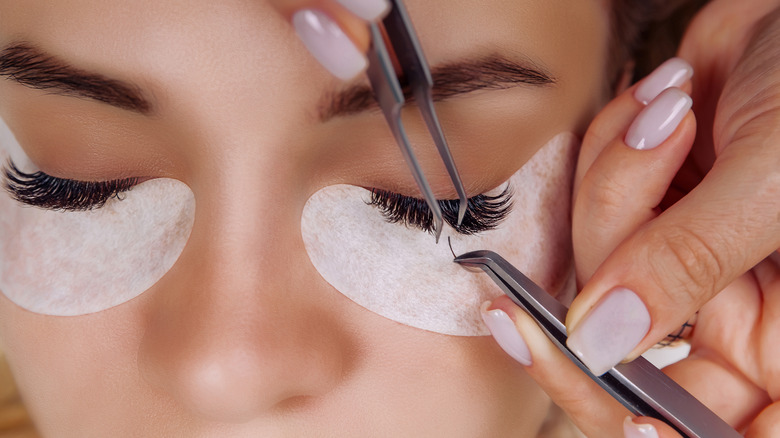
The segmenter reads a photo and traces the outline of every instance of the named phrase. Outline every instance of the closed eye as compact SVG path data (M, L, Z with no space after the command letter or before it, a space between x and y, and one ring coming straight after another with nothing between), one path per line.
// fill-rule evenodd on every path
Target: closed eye
M5 188L15 200L23 204L50 210L63 211L85 211L101 208L112 198L121 199L121 194L128 191L138 184L138 179L132 178L109 181L88 182L57 178L41 172L27 173L21 171L10 160L4 170Z
M494 229L504 220L511 210L512 206L512 192L509 186L498 195L492 196L481 194L468 199L468 210L461 225L457 226L459 200L438 200L444 221L461 234L470 235ZM429 233L433 233L433 216L427 204L424 200L398 194L378 189L372 189L369 204L379 209L387 221L417 228Z

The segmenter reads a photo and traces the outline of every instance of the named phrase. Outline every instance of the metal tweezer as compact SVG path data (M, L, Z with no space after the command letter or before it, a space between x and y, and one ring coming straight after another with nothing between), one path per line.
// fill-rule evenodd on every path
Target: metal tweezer
M629 363L619 364L601 376L594 375L566 345L567 335L564 323L568 308L559 302L496 253L489 251L474 251L456 257L454 261L462 265L482 268L513 301L531 315L556 346L586 374L635 415L654 417L668 424L684 436L692 438L740 438L740 434L647 360L640 357Z
M406 100L393 61L393 54L398 62L403 78L410 89L452 181L459 199L458 226L463 222L468 206L467 197L434 108L432 94L433 83L430 70L405 8L401 0L390 0L391 8L381 24L375 23L370 26L372 44L368 52L369 65L367 73L376 98L421 192L433 216L434 232L437 243L441 234L443 226L442 212L414 153L402 123L401 112ZM387 43L391 44L392 54L389 50Z

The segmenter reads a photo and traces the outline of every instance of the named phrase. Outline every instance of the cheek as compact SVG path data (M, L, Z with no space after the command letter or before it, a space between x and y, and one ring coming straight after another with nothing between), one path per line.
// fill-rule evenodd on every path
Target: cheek
M479 304L500 295L500 291L486 275L469 271L453 263L447 239L451 238L453 249L458 253L487 248L499 253L547 290L555 294L567 283L570 260L570 202L571 182L578 143L573 134L565 133L557 136L547 144L508 181L514 193L512 211L497 229L471 236L458 235L450 228L445 228L440 244L435 244L433 236L417 230L386 222L378 211L367 204L369 193L360 187L341 185L326 187L311 197L304 208L301 225L304 243L312 263L326 281L347 297L369 310L392 320L414 327L450 335L473 336L489 334L479 315Z
M136 187L120 200L110 200L104 208L85 212L57 212L22 206L3 191L0 195L0 291L15 304L27 310L45 315L70 316L99 312L130 300L147 290L169 270L181 253L192 227L195 206L193 194L185 184L176 181L161 179L146 182ZM10 157L29 169L29 161L5 124L0 124L0 154L3 161Z

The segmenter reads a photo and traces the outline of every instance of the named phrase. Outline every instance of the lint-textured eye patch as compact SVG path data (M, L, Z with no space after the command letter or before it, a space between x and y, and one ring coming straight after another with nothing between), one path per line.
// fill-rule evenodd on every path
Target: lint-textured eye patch
M301 230L306 250L315 268L330 285L364 308L402 324L449 335L475 336L489 334L478 315L481 302L501 295L494 283L484 274L477 275L452 262L453 256L447 243L448 236L456 253L487 248L497 252L550 292L560 291L568 282L570 271L570 200L575 158L579 143L574 134L564 133L552 139L506 183L493 192L500 192L509 184L513 193L512 209L496 229L469 236L459 234L449 227L445 227L440 243L436 244L432 235L411 227L387 222L378 209L370 205L371 193L363 188L347 185L327 186L309 198L302 215Z
M137 297L157 282L173 265L183 250L193 225L195 205L194 195L185 184L171 179L155 179L140 184L117 199L111 199L101 208L89 211L61 212L26 206L13 199L6 189L0 190L0 291L15 304L34 313L61 316L83 315L108 309ZM0 120L0 161L4 164L10 159L24 172L35 170L5 123Z

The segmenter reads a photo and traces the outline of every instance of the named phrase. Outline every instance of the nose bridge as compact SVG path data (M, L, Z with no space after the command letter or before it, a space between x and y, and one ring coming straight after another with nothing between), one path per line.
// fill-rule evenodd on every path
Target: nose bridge
M291 398L319 396L333 388L342 376L350 343L337 318L340 297L330 297L331 291L317 276L306 255L300 236L300 211L305 200L293 185L284 184L284 166L275 166L277 184L261 184L271 166L253 167L252 162L231 165L235 174L225 178L213 177L214 183L195 190L197 206L194 226L185 250L173 268L156 287L149 304L147 328L140 352L141 369L147 380L167 393L187 409L209 418L231 421L246 420Z
M334 81L318 71L281 17L259 14L246 21L245 34L216 34L214 47L235 47L234 52L215 50L179 57L189 70L209 70L209 75L181 75L166 82L166 98L160 106L177 109L166 113L166 123L174 140L167 148L174 162L181 163L182 177L195 193L196 213L193 229L183 253L170 271L145 297L146 329L139 351L139 366L144 379L194 415L218 421L240 422L250 420L289 400L323 395L337 386L346 373L354 343L339 318L341 306L347 306L347 300L323 282L307 257L300 234L300 215L312 183L307 161L313 146L305 141L316 123L315 111L323 93ZM245 40L255 40L263 43L247 45Z

